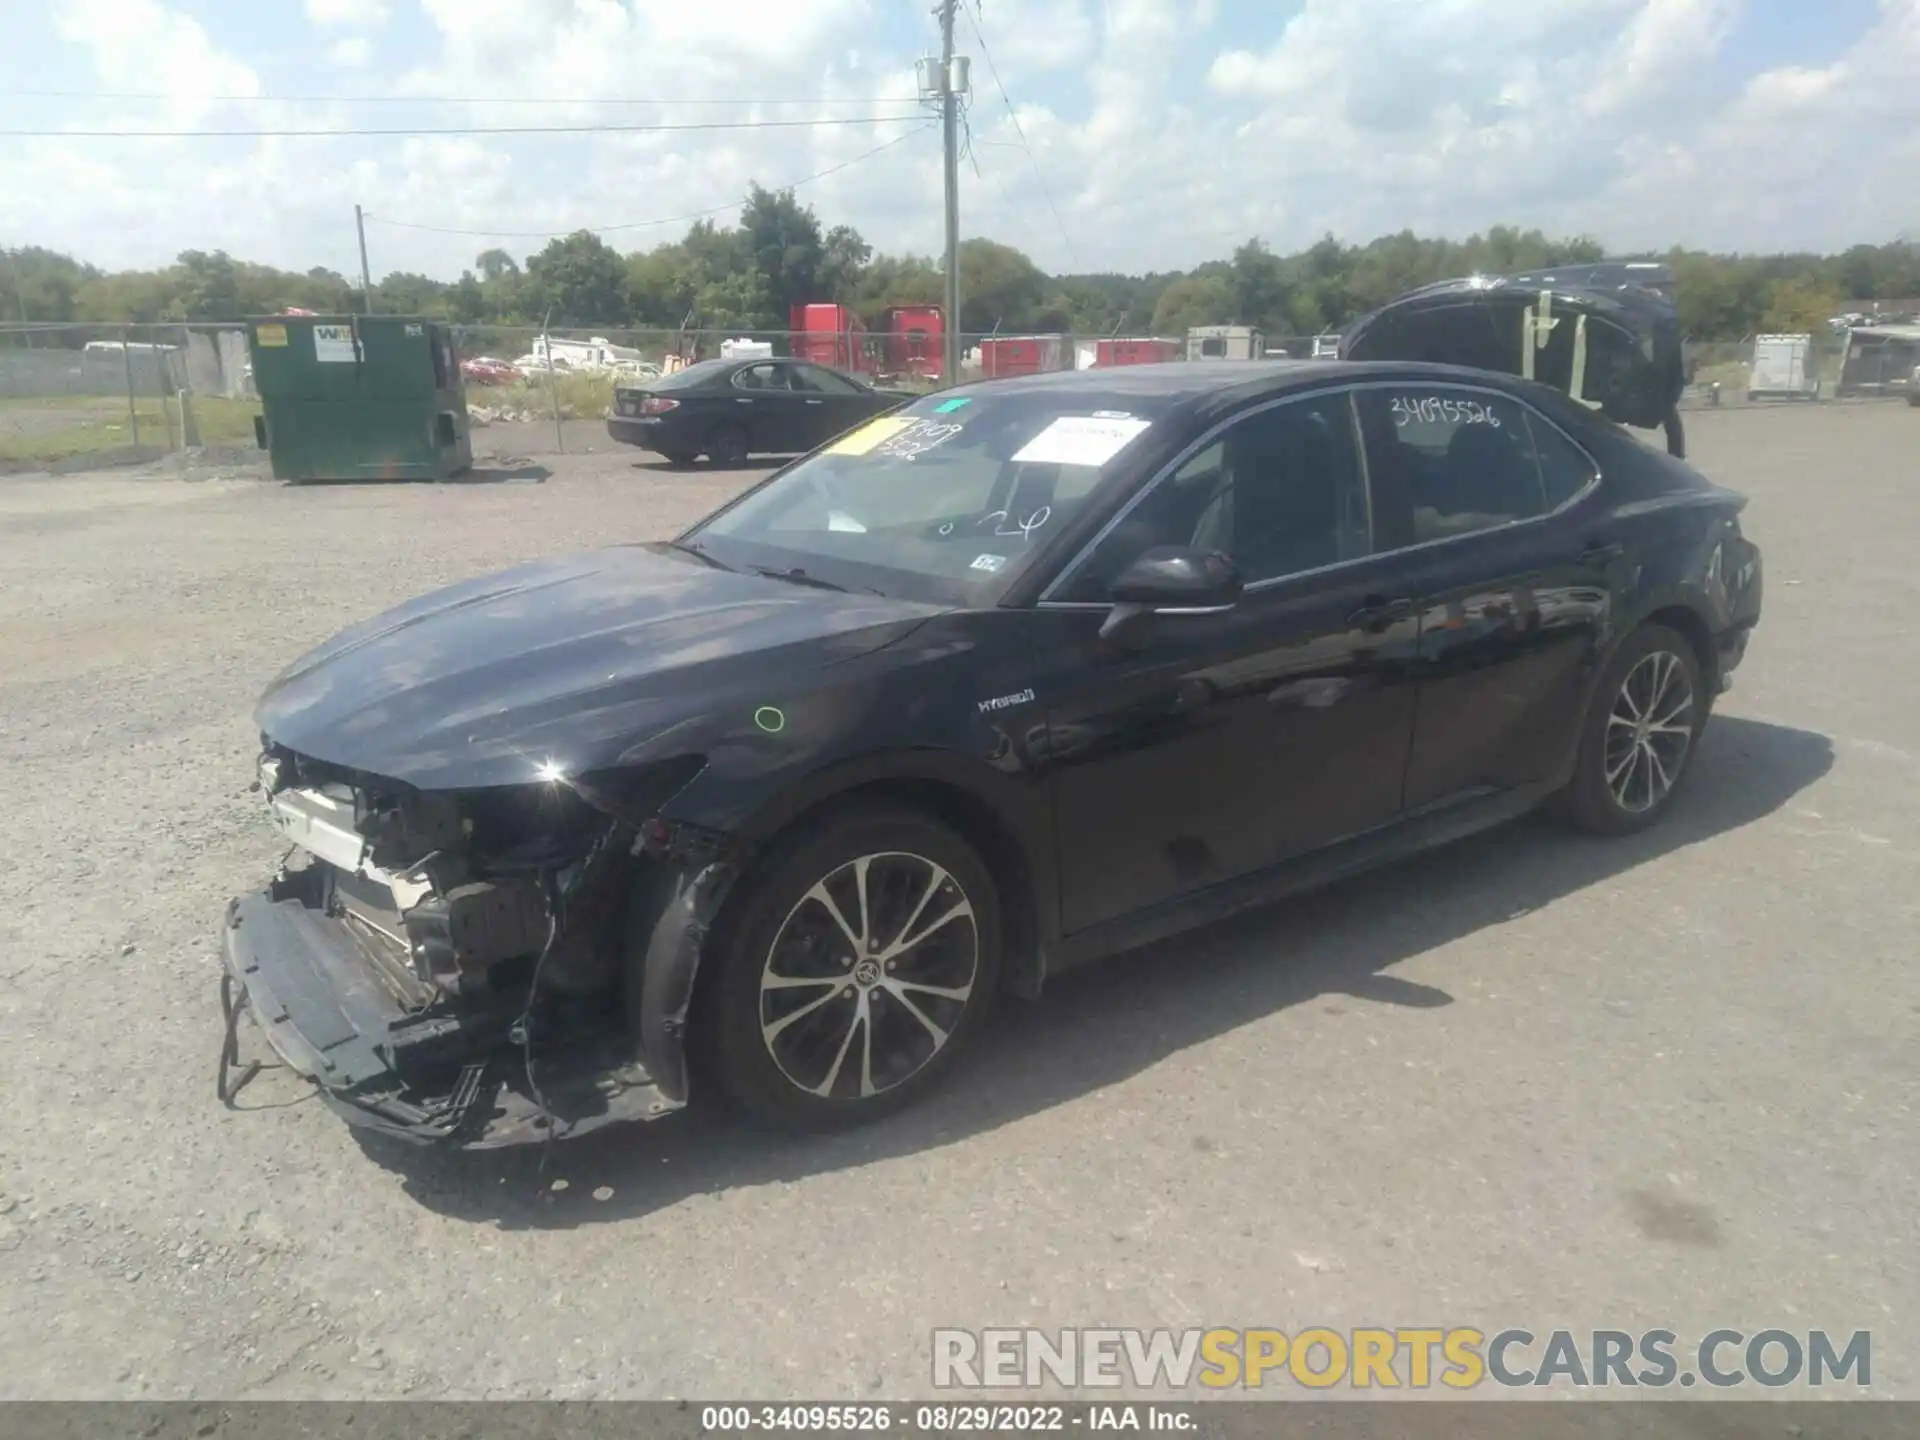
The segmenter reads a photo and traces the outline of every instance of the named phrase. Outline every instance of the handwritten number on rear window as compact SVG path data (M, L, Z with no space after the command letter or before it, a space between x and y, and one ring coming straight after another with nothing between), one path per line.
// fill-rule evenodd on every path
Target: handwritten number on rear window
M1396 428L1416 424L1485 425L1500 429L1502 422L1493 409L1476 400L1456 399L1441 396L1413 397L1397 396L1390 402Z

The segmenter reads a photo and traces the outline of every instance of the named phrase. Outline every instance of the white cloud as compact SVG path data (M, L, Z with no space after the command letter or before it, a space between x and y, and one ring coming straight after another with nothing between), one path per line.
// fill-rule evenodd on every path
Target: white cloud
M1086 63L1096 52L1098 33L1086 0L1020 0L1018 7L1002 2L982 11L977 30L1003 80L1011 86L1020 78ZM978 49L973 25L957 26L958 49L964 54ZM976 90L992 85L985 65L977 55L974 62Z
M310 23L317 27L331 29L374 30L383 25L390 15L386 0L304 0L304 11Z
M97 74L103 85L118 89L163 92L167 98L166 118L177 125L201 120L218 106L212 96L260 94L261 86L257 73L241 60L219 49L197 20L150 0L70 0L57 10L56 25L58 36L89 51Z
M1911 77L1920 73L1920 0L1884 0L1870 32L1843 38L1820 64L1737 74L1725 48L1745 6L1770 0L1309 0L1276 13L1248 39L1223 49L1230 16L1242 38L1251 8L1212 0L994 0L983 8L987 42L1015 103L1031 163L965 25L960 49L974 56L977 175L962 171L963 229L1027 248L1048 269L1188 267L1255 233L1284 249L1329 231L1356 240L1405 227L1460 235L1499 222L1586 231L1618 247L1678 242L1746 249L1836 247L1920 228L1911 178L1920 150ZM854 158L927 122L912 104L872 106L874 96L911 100L913 58L932 44L932 22L899 29L893 0L419 0L427 41L390 86L393 94L554 97L548 104L316 109L303 125L363 125L371 114L440 125L777 120L888 113L898 118L840 128L412 140L30 141L0 166L0 241L49 243L106 264L152 264L190 246L304 267L353 268L351 212L479 231L560 231L732 206L751 180L781 185ZM167 119L236 124L283 110L212 101L212 94L259 94L254 55L230 53L166 0L73 0L58 12L59 34L87 55L103 88L166 88ZM801 191L824 218L857 224L877 246L931 252L941 244L937 132L918 135ZM451 275L494 242L528 251L537 238L446 236L376 223L368 232L375 267ZM387 74L371 31L387 0L307 0L307 15L333 32L326 54L336 63ZM610 232L623 250L658 243L685 224ZM662 101L758 100L758 104L586 104L648 95ZM155 124L153 107L109 121Z

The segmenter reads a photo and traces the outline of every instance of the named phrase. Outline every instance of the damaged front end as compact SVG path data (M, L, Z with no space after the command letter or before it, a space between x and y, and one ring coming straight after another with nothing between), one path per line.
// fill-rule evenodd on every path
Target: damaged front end
M230 902L224 929L222 1098L229 1100L251 1071L237 1071L239 1022L250 1014L280 1060L304 1077L350 1122L405 1138L484 1148L577 1135L620 1120L655 1118L685 1105L688 1085L681 1043L702 941L734 871L725 838L662 821L659 807L700 772L699 759L671 760L616 779L571 780L550 765L529 785L436 793L315 761L267 742L259 785L291 850L266 890Z

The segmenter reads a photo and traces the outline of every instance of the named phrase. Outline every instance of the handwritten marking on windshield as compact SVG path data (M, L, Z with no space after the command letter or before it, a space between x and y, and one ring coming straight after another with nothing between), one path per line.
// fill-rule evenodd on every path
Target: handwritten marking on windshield
M896 434L887 438L872 450L873 455L911 460L958 435L964 427L960 424L921 420L914 422Z
M1032 532L1047 524L1051 515L1050 506L1043 505L1027 516L1024 520L1012 518L1008 510L990 512L981 522L993 521L995 527L993 533L996 538L1019 538L1028 541ZM1008 528L1010 520L1012 528Z

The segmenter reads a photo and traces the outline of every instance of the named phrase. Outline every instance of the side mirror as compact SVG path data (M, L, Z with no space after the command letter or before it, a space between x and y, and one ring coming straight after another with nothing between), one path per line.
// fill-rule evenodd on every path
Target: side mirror
M1110 597L1118 604L1142 605L1157 608L1209 608L1229 606L1239 598L1242 588L1240 577L1230 558L1221 552L1174 546L1153 547L1136 558L1110 586Z
M1172 546L1152 547L1134 560L1113 583L1109 592L1114 604L1099 632L1101 640L1120 648L1132 647L1142 641L1155 611L1163 610L1211 610L1228 608L1239 599L1243 582L1230 558L1219 552Z

